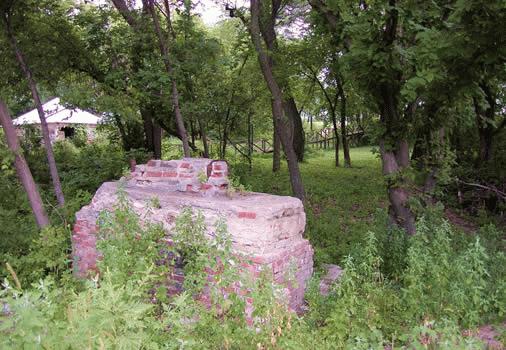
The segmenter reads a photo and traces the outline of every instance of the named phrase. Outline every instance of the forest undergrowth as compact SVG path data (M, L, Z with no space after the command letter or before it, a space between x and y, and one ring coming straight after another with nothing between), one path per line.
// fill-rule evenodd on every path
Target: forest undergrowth
M352 149L353 168L333 168L331 152L312 152L301 166L308 193L306 236L315 248L316 274L310 283L306 297L309 311L300 317L288 311L266 272L259 281L252 281L237 269L226 227L222 222L217 225L216 240L209 242L204 237L203 218L189 208L179 217L174 233L176 244L170 249L162 242L163 232L159 226L142 227L124 200L118 204L116 211L101 218L100 247L104 257L100 264L100 274L86 281L75 280L71 275L69 238L71 220L45 230L33 237L23 254L3 254L3 286L0 292L0 347L8 349L31 348L64 349L99 348L138 349L412 349L477 349L486 346L475 336L477 327L486 324L500 325L506 311L506 263L504 233L492 225L484 225L475 233L460 232L445 220L442 207L437 205L422 212L417 224L417 236L409 237L402 232L388 228L379 160L366 148ZM253 173L249 174L245 166L235 162L231 168L247 189L288 195L289 187L285 168L278 174L270 173L270 159L259 157L254 160ZM185 292L177 297L167 297L165 282L170 267L165 258L178 254L185 256ZM243 298L232 296L225 298L219 290L238 280L251 287L254 302L253 325L248 325ZM343 276L326 298L318 293L321 266L326 263L340 264L344 270ZM221 260L229 263L220 265L222 276L209 291L214 305L208 309L196 300L206 285L205 268L215 269ZM56 152L59 158L63 150L69 165L80 156L70 147ZM109 173L111 178L122 172L120 168ZM88 196L94 191L91 183Z

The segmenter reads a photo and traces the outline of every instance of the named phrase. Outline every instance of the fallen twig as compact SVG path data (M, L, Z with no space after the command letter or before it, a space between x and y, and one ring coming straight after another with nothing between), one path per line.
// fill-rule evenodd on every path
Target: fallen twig
M456 181L459 183L470 186L479 188L496 193L497 196L503 200L506 200L506 193L503 192L493 186L486 186L481 184L475 183L471 183L467 182L457 179Z

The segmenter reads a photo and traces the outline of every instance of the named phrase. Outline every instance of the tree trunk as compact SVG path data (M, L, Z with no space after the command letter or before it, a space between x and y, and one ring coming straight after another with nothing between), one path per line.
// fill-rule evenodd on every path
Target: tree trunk
M404 228L409 235L413 235L416 231L414 215L409 208L409 193L405 186L404 179L399 177L394 179L399 173L401 169L399 165L398 159L393 151L387 149L384 140L380 140L380 150L382 161L383 174L387 177L387 191L390 204L389 213L390 213L391 221L397 225ZM407 146L407 142L400 142L398 146L403 147ZM405 153L406 150L401 150L400 154Z
M199 130L201 135L202 143L203 141L204 152L203 154L204 158L208 158L210 157L209 152L209 148L206 131L202 123L199 118L197 121L199 126Z
M143 121L143 125L145 137L145 146L148 151L153 153L153 157L154 155L153 132L153 122L152 117L153 117L152 113L152 109L148 106L143 106L140 111L141 117Z
M482 164L486 163L491 160L492 150L493 138L493 134L489 128L478 128L479 138L479 153L478 164Z
M228 121L227 118L223 127L222 142L220 152L220 157L221 159L225 159L226 157L226 151L228 136L228 129L227 125Z
M341 80L338 80L338 89L340 97L341 103L340 118L341 136L343 148L344 159L345 167L351 167L351 161L346 129L347 109L347 102L343 87L342 86Z
M280 163L281 157L280 152L281 144L279 135L277 131L275 118L273 118L273 127L274 125L273 134L273 158L272 171L277 173L280 169Z
M150 0L149 8L152 18L156 35L158 37L160 49L166 70L167 73L171 80L172 94L172 102L174 110L176 124L183 146L184 157L191 157L191 153L188 141L188 137L179 105L179 94L176 81L173 72L173 70L169 55L169 51L162 33L156 12L152 0ZM166 13L166 16L170 16L170 13ZM168 7L165 11L169 11Z
M193 122L190 117L189 125L190 123L190 130L191 140L192 148L196 149L195 140L195 131Z
M303 161L304 155L304 151L305 143L303 126L301 118L296 106L295 101L292 96L284 100L283 107L284 111L290 122L290 133L294 150L297 155L298 161Z
M390 77L376 86L379 93L378 103L380 111L380 121L385 130L379 142L383 171L387 181L387 189L390 205L389 211L392 222L405 230L408 235L416 234L415 217L409 206L410 193L408 189L408 179L403 175L402 170L409 166L409 145L405 137L406 132L405 128L406 122L399 117L399 109L400 87L401 73L394 70ZM386 12L386 22L380 43L382 49L389 53L392 49L397 36L398 12L396 5L396 0L389 0L389 8ZM390 67L394 66L395 62L389 62Z
M8 146L10 150L15 156L15 166L18 177L24 188L29 200L32 211L35 217L36 223L40 229L49 225L49 220L45 211L42 200L27 163L20 148L16 132L6 106L3 101L0 100L0 125L2 125Z
M422 132L419 132L416 137L411 156L411 160L417 162L423 157L425 153L424 148L424 144L425 138Z
M145 105L141 107L140 113L143 121L143 125L145 137L145 146L148 151L152 153L155 159L161 159L161 129L160 125L156 121L154 115L154 109L153 105Z
M332 119L334 136L336 141L335 144L335 166L338 167L339 167L339 138L337 124L337 119L336 117L335 110L331 108L330 113L331 111L331 117Z
M57 168L52 147L49 131L40 97L31 71L26 62L23 54L20 48L18 47L16 39L12 30L10 20L6 13L4 15L4 19L6 27L6 33L16 56L17 61L27 80L37 109L41 124L41 129L43 137L45 150L49 168L57 201L60 207L64 206L65 201Z
M259 19L259 34L265 44L266 48L269 53L266 58L274 76L281 93L282 99L282 107L285 115L288 119L287 130L289 138L293 145L293 148L297 156L298 161L302 161L304 156L304 132L301 118L294 99L290 93L289 84L286 78L281 74L276 74L279 69L279 67L273 56L279 51L278 46L277 37L275 29L276 19L282 4L280 0L273 0L271 3L270 13Z
M162 132L161 126L159 124L155 119L153 122L153 150L155 159L161 159L162 157L162 150L161 146Z
M288 167L289 171L292 189L295 196L302 200L304 199L304 189L296 155L291 141L286 131L289 129L287 116L283 114L283 96L280 87L275 78L272 65L268 55L261 42L259 18L261 12L259 0L250 0L251 21L250 32L254 46L257 52L261 70L265 80L273 98L272 105L273 116L275 119L275 126L279 136L284 151L287 158Z

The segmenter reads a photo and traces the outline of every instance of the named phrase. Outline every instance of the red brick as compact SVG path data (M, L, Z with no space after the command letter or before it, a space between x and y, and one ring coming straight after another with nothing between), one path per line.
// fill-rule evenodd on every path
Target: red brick
M224 170L224 168L221 164L213 163L213 170Z
M223 173L221 172L213 172L211 175L211 177L216 178L218 178L223 177Z
M190 184L189 183L186 187L186 191L192 191L193 190L193 186Z
M83 220L76 220L75 224L76 226L78 225L83 226L87 226L87 221Z
M254 256L256 257L252 257L251 260L254 263L258 264L262 264L266 263L266 259L264 257L260 256Z
M147 174L148 177L162 177L162 172L158 171L148 171Z
M193 175L192 174L188 174L180 173L178 176L181 178L193 178Z
M163 177L177 177L177 173L175 172L163 172Z
M184 162L186 163L181 163L179 167L182 168L190 168L191 166L191 164L189 163Z
M256 213L254 212L238 212L238 217L240 218L255 219L256 217Z
M209 184L205 183L201 185L201 189L204 190L208 190L212 188L213 186Z

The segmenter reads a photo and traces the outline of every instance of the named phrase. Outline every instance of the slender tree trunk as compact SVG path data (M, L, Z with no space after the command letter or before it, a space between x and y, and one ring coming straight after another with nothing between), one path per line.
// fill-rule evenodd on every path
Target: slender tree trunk
M419 132L416 137L411 156L411 160L414 161L418 162L424 155L424 140L425 140L424 136L422 132Z
M161 146L162 132L161 126L154 119L153 124L153 147L154 155L155 159L161 159L162 157L162 150Z
M331 117L332 119L334 136L336 141L335 142L335 166L338 167L339 167L339 138L337 124L337 120L335 112L336 111L331 108Z
M6 27L7 36L14 51L19 65L23 72L28 82L30 90L36 106L41 123L41 127L48 164L58 205L63 208L65 201L57 168L52 147L49 131L44 112L42 103L31 71L26 62L23 54L20 48L18 47L16 39L12 30L9 17L4 13L4 19Z
M275 126L285 153L287 160L292 189L295 196L303 201L305 194L296 154L294 150L289 136L286 132L289 128L287 116L284 115L283 104L283 97L281 89L276 81L270 61L267 53L263 47L261 41L259 18L261 12L259 0L250 0L251 22L250 31L253 43L257 52L262 73L273 98L272 103L273 116L276 120Z
M157 35L159 42L160 49L166 70L167 73L171 80L172 96L172 102L174 110L176 124L183 146L184 157L191 157L191 153L188 141L188 137L179 103L179 94L176 81L173 72L173 70L169 55L169 51L162 33L156 12L154 8L153 0L150 0L149 8L153 21L155 32ZM169 21L170 13L166 13ZM169 9L165 10L169 12Z
M277 14L278 14L282 4L280 0L273 0L271 3L270 13L259 19L259 35L263 40L269 54L266 58L268 63L272 70L281 93L283 103L282 104L284 114L288 119L289 123L287 124L288 128L285 132L287 132L296 154L298 161L302 161L304 156L304 132L301 118L294 99L290 92L288 81L281 74L275 75L279 68L274 56L279 50L275 28ZM259 7L262 7L260 2Z
M304 155L305 140L303 126L301 118L296 106L295 100L291 97L284 100L283 107L284 111L290 122L290 133L294 150L296 152L298 161L303 161Z
M148 151L152 153L155 159L161 159L161 128L154 116L154 111L155 109L153 105L143 105L140 111L143 122L143 125L145 137L145 146Z
M189 125L190 123L190 130L191 140L192 148L196 148L195 141L195 131L193 122L190 117Z
M281 145L280 139L276 126L276 121L274 117L273 120L273 127L274 125L273 132L273 158L272 171L277 173L280 169L280 165L281 157L280 153Z
M346 129L347 111L347 101L342 84L339 78L338 85L338 89L340 97L341 102L340 109L340 118L341 136L343 148L344 159L345 167L351 167L351 160L349 146Z
M222 145L222 147L220 151L220 157L221 159L225 159L226 157L226 151L228 136L228 129L226 123L223 128Z
M206 131L203 125L203 122L198 119L198 123L202 141L203 143L204 151L204 155L203 153L204 158L209 158L209 148Z
M154 157L153 129L153 120L152 109L148 106L143 106L140 111L141 117L142 118L145 137L145 146L148 151L152 152Z
M0 125L2 125L8 146L10 150L15 156L15 166L18 177L24 188L29 200L32 211L35 217L36 222L39 228L42 228L49 225L49 220L45 211L42 200L27 163L20 148L16 132L6 106L3 101L0 100Z
M124 126L120 118L117 114L115 114L113 115L114 121L119 131L123 147L124 151L129 151L130 149L127 139L127 134Z

